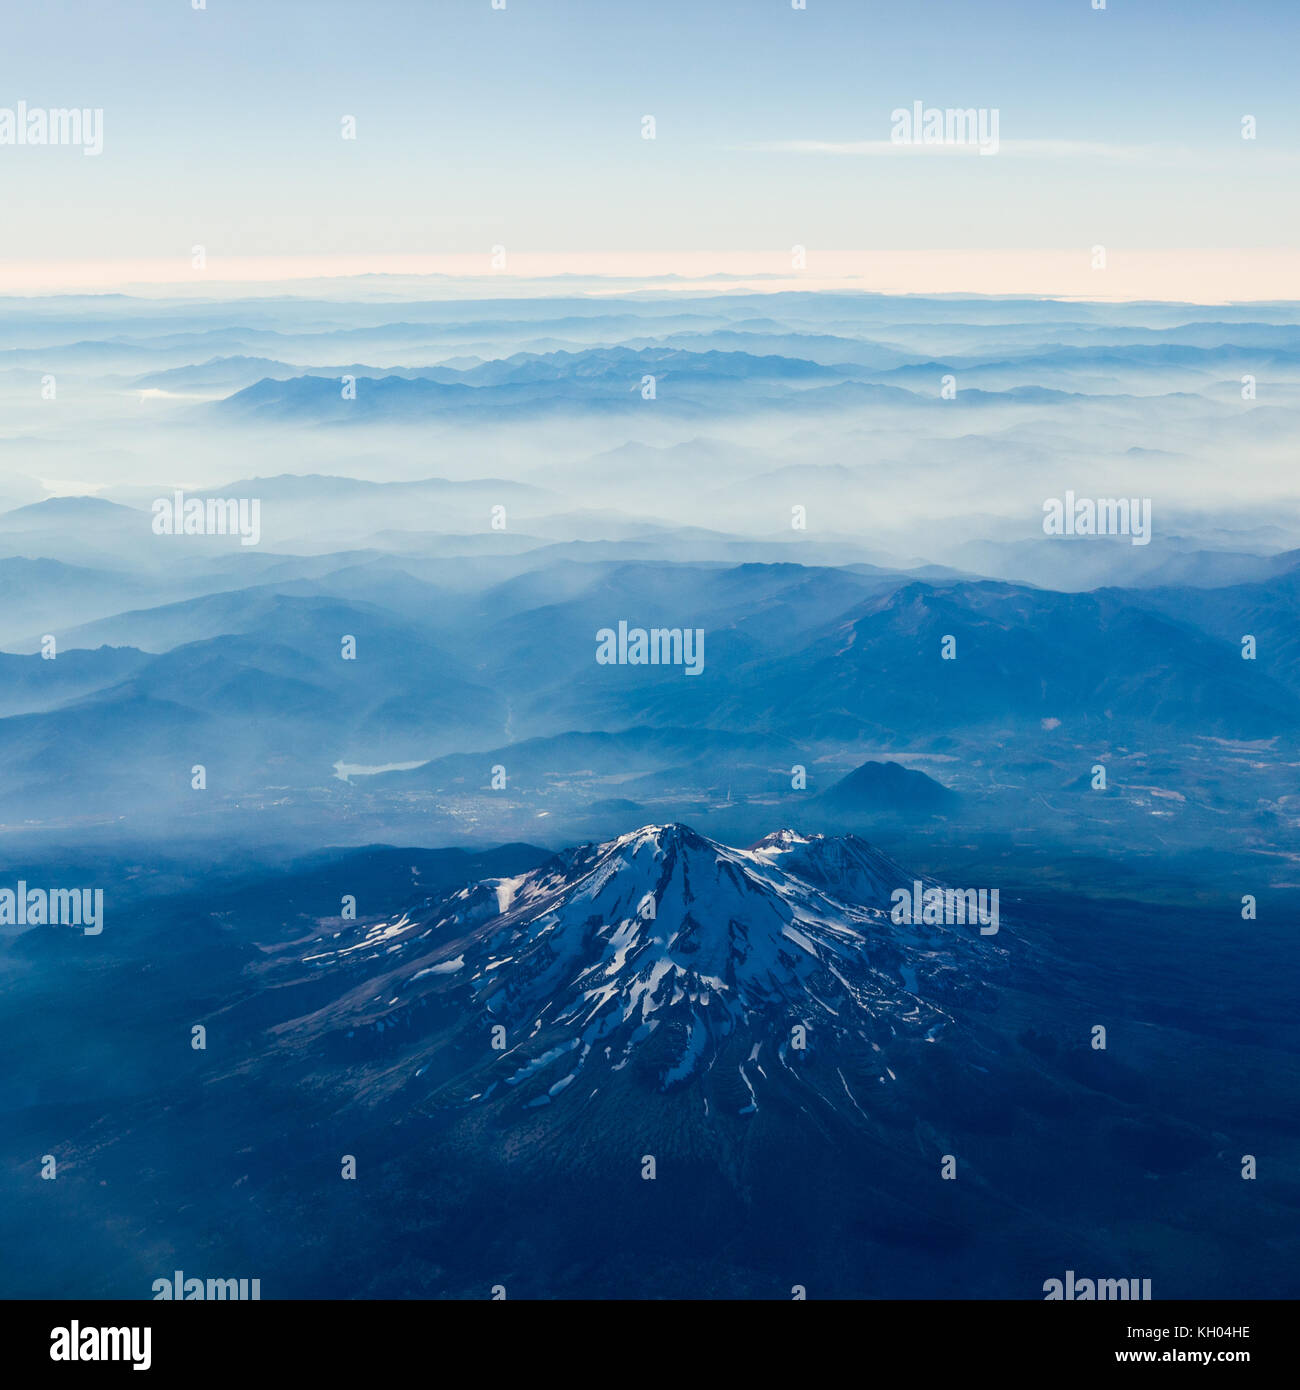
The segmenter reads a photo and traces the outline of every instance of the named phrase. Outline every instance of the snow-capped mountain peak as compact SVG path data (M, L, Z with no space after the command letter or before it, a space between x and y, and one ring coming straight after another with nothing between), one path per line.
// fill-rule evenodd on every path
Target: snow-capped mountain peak
M506 1044L495 1054L480 1044L471 1100L519 1087L534 1102L548 1101L580 1077L621 1070L637 1055L652 1060L661 1090L687 1084L741 1045L747 1056L766 1047L778 1066L798 1070L797 1051L834 1045L869 1057L898 1035L932 1036L951 1020L946 1007L954 973L996 952L977 937L944 928L894 925L887 914L889 893L915 878L864 841L779 831L745 850L726 846L680 824L646 825L613 840L567 850L528 874L474 884L386 929L317 954L316 961L346 960L352 970L366 954L382 974L373 991L355 990L347 997L352 1028L395 1026L393 1015L433 1000L458 1010L465 1031L483 1036L495 1026ZM751 1088L760 1078L741 1058L737 1063Z

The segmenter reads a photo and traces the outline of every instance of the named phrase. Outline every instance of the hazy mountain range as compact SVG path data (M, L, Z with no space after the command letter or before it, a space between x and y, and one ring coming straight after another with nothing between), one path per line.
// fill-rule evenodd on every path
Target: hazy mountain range
M30 1254L5 1291L139 1297L176 1268L260 1276L267 1296L669 1296L1032 1297L1065 1268L1153 1278L1159 1298L1288 1290L1300 1162L1285 1107L1295 1088L1294 961L1287 934L1300 888L1300 529L1293 453L1300 399L1300 311L1290 303L1226 306L796 293L703 293L692 287L452 301L359 280L313 297L10 299L0 332L0 768L7 870L0 889L4 1072L0 1240ZM102 935L3 917L19 884L104 889ZM929 889L1002 895L997 928L895 915ZM1049 535L1044 517L1081 499L1150 523L1143 533ZM49 1153L62 1165L57 1186L31 1176Z

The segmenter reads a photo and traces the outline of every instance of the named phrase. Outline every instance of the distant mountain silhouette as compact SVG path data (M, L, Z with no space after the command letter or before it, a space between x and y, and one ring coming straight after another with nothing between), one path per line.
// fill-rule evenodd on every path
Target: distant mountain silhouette
M356 375L355 397L344 397L338 378L315 375L278 379L269 376L206 407L221 419L374 421L420 419L432 414L501 413L532 415L576 408L625 411L639 409L644 376L653 375L661 386L673 385L656 396L661 409L716 412L764 400L772 388L805 388L811 383L840 383L855 367L834 368L797 358L714 351L688 352L675 349L614 347L540 354L520 353L462 371L427 368L416 378L387 371L377 377ZM862 386L863 399L911 400L911 394L892 388Z
M924 773L906 768L895 762L867 761L834 785L819 798L823 807L837 814L889 814L911 817L946 814L955 811L960 802L959 795Z
M0 516L0 528L5 530L95 519L96 520L138 519L140 514L137 510L105 499L89 495L70 495L49 498L17 508Z

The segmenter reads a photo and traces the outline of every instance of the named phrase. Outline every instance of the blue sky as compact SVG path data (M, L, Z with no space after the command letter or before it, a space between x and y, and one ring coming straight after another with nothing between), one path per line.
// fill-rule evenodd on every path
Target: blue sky
M1300 104L1293 72L1300 17L1295 4L1111 0L1100 13L1087 0L882 4L869 0L812 0L799 12L785 0L618 0L509 0L504 12L481 0L354 4L323 0L213 0L199 13L185 0L126 0L111 7L85 2L12 9L0 62L0 105L103 107L105 152L0 147L0 181L8 214L0 225L0 257L9 262L185 258L195 242L222 256L348 256L419 252L478 253L497 243L538 252L755 251L773 248L1051 250L1102 243L1149 249L1291 247L1300 221ZM997 158L871 150L889 139L891 110L921 100L929 106L997 108L1002 149ZM1258 140L1239 138L1244 114L1258 118ZM357 117L357 140L340 138L342 115ZM641 139L642 115L655 115L657 139Z

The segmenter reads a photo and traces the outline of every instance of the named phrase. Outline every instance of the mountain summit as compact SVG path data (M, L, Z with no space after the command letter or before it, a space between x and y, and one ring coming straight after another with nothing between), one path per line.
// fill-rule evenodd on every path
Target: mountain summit
M887 911L891 892L911 889L916 878L858 837L806 837L785 829L744 850L725 846L681 824L646 826L612 840L564 851L529 874L474 884L395 920L340 934L308 959L348 985L337 1004L312 1019L351 1046L401 1039L429 1007L450 1018L454 1040L440 1039L421 1059L420 1076L444 1081L443 1098L476 1105L510 1096L527 1106L547 1105L583 1082L588 1093L631 1076L660 1093L691 1085L709 1089L724 1074L745 1084L733 1113L755 1113L773 1076L793 1085L812 1057L846 1058L856 1070L868 1064L881 1084L893 1078L884 1051L895 1038L933 1039L952 1022L951 1007L974 990L1002 953L971 928L895 924ZM858 1104L837 1081L837 1105Z

